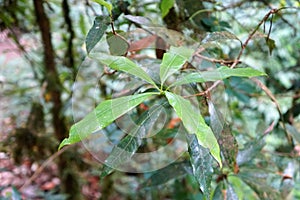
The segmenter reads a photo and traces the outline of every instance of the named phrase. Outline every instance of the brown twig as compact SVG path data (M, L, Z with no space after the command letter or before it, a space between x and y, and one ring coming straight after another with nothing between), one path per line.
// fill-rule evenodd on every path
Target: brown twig
M291 145L293 145L293 142L291 137L288 133L284 122L284 118L279 104L277 100L273 94L267 86L262 83L259 79L255 78L251 78L251 80L257 84L267 95L274 103L276 106L276 107L281 119L283 128L288 142Z
M45 161L43 163L34 173L30 178L26 180L24 184L19 188L21 190L25 188L35 180L43 171L48 165L54 161L54 159L55 159L68 149L73 146L71 145L69 146L68 146L58 151L52 155Z
M200 58L204 60L206 60L213 63L218 63L223 65L230 66L236 61L234 60L230 60L216 59L207 57L202 55L198 53L195 54L195 55ZM238 61L238 63L241 63L241 61Z
M258 30L261 26L270 16L271 15L275 14L281 10L284 9L286 9L286 7L281 7L283 8L275 9L271 9L263 18L256 27L249 35L248 37L242 45L242 47L237 57L234 61L230 67L232 69L236 67L240 62L240 59L246 48L248 44ZM197 96L208 95L210 91L211 91L219 85L222 81L223 80L219 80L215 82L213 82L215 83L204 91L193 95L187 97Z

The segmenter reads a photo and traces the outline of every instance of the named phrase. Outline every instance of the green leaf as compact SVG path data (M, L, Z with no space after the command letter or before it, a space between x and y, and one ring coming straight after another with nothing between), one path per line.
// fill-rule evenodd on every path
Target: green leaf
M154 105L147 111L142 114L137 124L129 134L120 141L118 145L114 147L109 155L105 161L106 164L103 169L101 174L101 178L102 178L111 173L114 169L118 169L122 165L126 165L126 163L130 161L131 158L141 145L143 140L147 135L152 128L157 122L163 110L161 105Z
M210 118L210 126L212 129L220 145L221 152L224 157L224 161L225 165L234 171L234 169L236 165L236 159L238 151L238 146L237 142L235 138L232 134L230 128L228 124L226 124L225 120L222 115L217 109L213 102L209 100L208 103Z
M225 200L224 194L223 192L225 185L224 187L224 182L222 181L223 182L219 182L215 190L214 191L213 198L211 199L216 200Z
M207 199L210 199L212 175L213 175L212 161L212 157L209 153L209 150L199 145L196 135L192 134L193 135L187 135L187 137L189 148L188 150L190 155L190 161L193 169L193 173L200 186L200 190L203 192Z
M237 176L235 175L229 175L227 179L228 181L235 190L236 194L238 197L238 199L257 200L257 196L253 190Z
M221 181L217 186L214 192L213 197L212 199L216 199L229 200L239 200L238 196L234 190L234 189L231 184L226 181Z
M270 175L269 171L257 169L250 169L242 167L240 171L237 176L253 190L260 197L258 198L263 200L276 199L281 199L279 193L278 188L275 188L270 185L268 185L268 181L267 181ZM278 179L281 178L278 174Z
M272 52L276 47L275 41L273 39L269 38L265 38L267 46L268 46L270 55L272 54Z
M132 109L144 101L151 96L158 93L144 93L142 94L132 95L104 101L99 104L95 109L83 118L83 119L72 126L69 133L69 137L63 140L60 145L59 149L66 145L73 144L85 139L92 135L96 131L100 130L104 128L110 124L116 119Z
M145 182L141 184L140 188L143 188L156 186L164 184L173 179L179 178L188 174L190 174L192 173L192 169L189 163L187 162L181 162L179 163L173 163L164 168L158 170L151 175Z
M231 77L248 77L261 76L265 76L267 75L263 72L259 71L249 67L243 68L234 68L232 69L228 67L224 66L221 67L215 70L209 71L199 72L189 73L182 76L182 78L177 81L170 86L171 87L186 84L198 82L198 83L221 80Z
M293 138L293 139L299 143L300 143L300 134L298 130L293 126L287 123L285 123L286 128L288 132Z
M193 52L193 50L181 47L177 48L176 47L172 47L169 53L166 53L164 54L162 62L160 66L160 74L161 84L163 85L167 78L180 69L185 62L189 59Z
M200 113L195 110L190 102L182 97L178 95L169 92L165 92L167 98L170 104L174 109L179 118L182 120L183 124L187 131L191 134L196 134L199 144L203 146L204 147L209 149L211 154L218 162L221 168L222 166L222 162L220 156L220 148L214 135L211 129L205 122L203 118Z
M239 166L240 166L247 163L247 162L252 161L254 157L258 155L258 154L261 150L265 144L265 142L264 137L259 137L253 141L250 142L246 144L243 150L239 150L237 156L236 160L238 165Z
M239 200L238 196L235 191L234 189L230 183L227 183L226 196L228 197L225 199L230 200Z
M106 16L99 16L95 18L94 23L92 27L89 31L87 35L85 43L86 43L86 49L89 55L90 52L100 40L104 34L110 22L110 18Z
M112 4L109 3L103 0L91 0L107 8L108 11L111 16L112 14Z
M109 66L111 68L115 70L119 70L130 74L142 79L143 80L151 84L155 87L158 88L155 83L151 78L141 67L137 66L134 62L127 58L122 56L113 56L105 54L100 53L95 54L91 55L91 58L94 58L98 60L102 63Z
M164 18L169 12L169 11L173 6L175 2L174 0L162 0L160 6L162 18Z
M122 56L126 54L129 47L129 45L127 41L119 35L118 35L112 34L114 35L107 35L107 42L109 46L109 50L112 55L121 56Z

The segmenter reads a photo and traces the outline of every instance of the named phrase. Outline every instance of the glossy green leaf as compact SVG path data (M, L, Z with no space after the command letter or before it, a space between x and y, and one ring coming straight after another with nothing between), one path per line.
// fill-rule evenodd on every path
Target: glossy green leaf
M229 126L225 121L225 120L222 115L218 110L211 100L209 100L208 103L210 118L210 126L212 129L220 145L221 152L224 158L223 163L227 167L234 169L234 168L236 164L236 159L238 151L238 145L236 140L234 136L233 136Z
M189 146L188 150L190 155L190 161L192 166L193 172L193 173L200 186L200 189L204 194L207 199L210 199L212 175L213 175L212 161L213 159L209 152L209 150L199 145L196 135L192 134L188 134L190 135L187 135L188 145Z
M230 200L239 200L238 196L235 191L233 187L230 183L227 183L226 196L227 198L225 199Z
M258 155L258 154L261 150L265 144L265 141L263 137L260 137L256 139L255 140L250 142L246 144L243 150L239 150L237 156L236 160L238 165L239 166L243 165L252 160L253 160L254 157Z
M182 78L177 81L170 86L171 87L180 85L185 84L193 83L197 82L200 83L204 82L222 80L231 77L248 77L261 76L265 76L267 75L263 72L259 71L249 67L245 68L234 68L232 69L228 67L224 66L223 66L215 70L199 72L189 73L182 76Z
M162 0L160 6L162 19L163 18L169 13L169 11L173 6L175 2L175 0Z
M206 148L208 148L211 154L218 162L220 166L221 168L222 166L222 162L220 156L220 148L218 143L211 129L205 122L203 118L199 112L198 113L196 108L195 110L192 105L189 101L178 95L169 92L165 92L167 98L170 104L174 109L179 118L182 120L183 124L187 131L191 134L196 134L199 144Z
M268 181L267 180L269 176L269 171L265 170L256 169L250 168L252 169L245 168L241 168L240 173L239 171L238 177L252 189L259 197L259 199L265 200L274 199L280 199L280 195L278 189L279 188L275 188L270 185L268 185ZM279 174L277 178L280 178Z
M112 4L109 3L103 0L91 0L107 8L108 11L111 16L112 14Z
M119 35L114 35L114 34L112 35L107 35L107 42L109 46L109 50L112 56L113 55L118 56L122 56L126 54L129 47L129 43L123 38Z
M192 54L193 52L193 50L181 47L177 48L176 47L172 47L169 53L166 53L164 54L162 62L160 66L160 74L161 84L163 85L167 78L179 70L187 61Z
M212 199L217 200L221 199L224 200L239 200L238 196L235 191L232 185L226 181L221 181L217 186L214 192L213 197Z
M106 164L102 170L101 177L103 177L111 173L114 169L118 169L120 166L125 164L130 161L131 158L141 145L143 140L156 123L163 110L161 105L155 105L147 111L142 114L137 123L137 124L129 134L120 141L118 145L114 147L109 155L105 161Z
M288 132L293 138L293 139L299 143L300 145L300 134L298 130L293 126L287 123L285 125Z
M110 22L110 18L107 16L99 16L95 18L94 23L92 27L89 31L87 35L85 43L86 43L86 48L88 55L90 52L100 40L103 36Z
M220 181L214 191L213 196L213 198L211 199L216 200L222 200L220 199L224 200L225 199L223 195L223 189L225 186L224 187L224 182L222 181L221 183Z
M83 119L72 126L69 133L69 137L63 140L60 145L59 149L66 145L73 144L85 139L92 135L96 131L100 130L104 128L110 124L116 119L132 109L144 101L151 96L158 93L144 93L142 94L132 95L104 101L99 104L95 109L83 118Z
M140 187L143 188L156 186L164 184L173 179L179 178L188 174L190 174L192 173L192 169L189 163L187 162L181 162L179 163L173 163L164 168L160 169L155 172L143 183L142 183Z
M111 68L115 70L119 70L135 76L151 84L157 88L156 84L155 83L151 78L141 67L137 66L134 62L127 58L122 56L113 56L105 54L100 53L95 54L91 55L91 57L96 59L100 61L102 63L109 66Z
M229 182L234 189L235 192L239 199L256 200L258 199L256 194L252 189L251 187L250 187L239 178L239 177L235 175L231 175L227 177L228 182Z

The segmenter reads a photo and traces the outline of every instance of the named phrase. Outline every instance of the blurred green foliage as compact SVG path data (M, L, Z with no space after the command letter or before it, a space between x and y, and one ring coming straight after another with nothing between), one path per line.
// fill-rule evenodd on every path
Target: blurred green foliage
M213 131L220 145L223 168L219 169L216 163L212 163L206 149L190 140L189 153L185 153L174 163L158 171L141 174L128 173L116 171L102 178L100 182L101 199L189 199L232 199L299 199L300 113L300 22L299 1L294 0L268 1L153 1L113 0L107 1L113 5L112 14L114 30L107 23L95 34L101 34L92 45L83 43L91 33L90 29L104 17L107 21L110 14L105 8L91 1L69 1L70 9L69 13L74 33L72 37L64 16L63 6L60 1L45 1L44 5L51 22L51 31L59 79L62 84L61 95L64 104L61 114L65 116L68 127L82 118L102 101L118 95L122 96L141 91L153 92L142 83L123 73L107 68L96 59L86 56L86 52L102 51L106 36L116 30L118 40L130 43L155 34L162 38L165 44L151 43L147 46L127 53L129 57L142 66L154 81L159 80L159 74L155 73L159 68L160 60L155 49L168 44L189 47L194 50L198 49L201 56L194 60L182 70L186 74L220 68L225 65L230 67L241 51L241 43L245 42L252 31L259 27L244 50L236 67L248 67L264 72L269 76L258 79L266 88L251 79L232 77L225 80L210 92L210 102L203 97L197 97L192 100L200 102L202 115ZM1 151L12 152L18 162L23 157L42 161L46 158L38 154L43 151L46 156L52 155L60 141L55 141L51 119L51 97L47 91L46 70L43 65L42 44L34 17L34 8L31 1L2 0L0 4L1 9L0 18L1 35L8 35L1 41L1 45L8 41L18 45L8 51L22 50L8 59L8 52L0 55L1 120L0 138L6 141L0 144ZM180 125L169 123L169 127L162 130L155 139L155 144L149 140L141 142L139 152L150 150L156 145L161 146L172 140ZM116 122L106 128L105 132L116 145L124 138ZM187 96L191 93L201 93L212 84L192 83L187 86ZM129 114L130 119L137 121L146 113L144 108L138 107ZM89 162L84 159L85 165L89 165L99 177L102 172L97 163ZM285 8L272 14L258 27L264 16L273 8ZM77 157L82 159L84 148L80 147ZM144 106L153 106L154 102L145 102ZM85 166L68 170L86 170ZM13 195L19 196L17 189L13 189ZM146 18L150 19L152 25L146 24ZM81 103L72 104L72 99ZM70 46L70 37L72 51L67 50ZM131 18L137 15L144 18ZM166 119L172 122L173 116ZM292 137L292 144L287 138ZM165 109L170 112L170 108Z

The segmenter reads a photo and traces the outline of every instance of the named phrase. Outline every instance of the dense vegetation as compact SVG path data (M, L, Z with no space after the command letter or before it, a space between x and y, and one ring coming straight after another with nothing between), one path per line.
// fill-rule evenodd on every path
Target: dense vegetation
M215 1L169 0L156 1L114 0L75 1L3 0L0 4L1 51L0 84L1 115L1 152L13 160L16 166L28 161L32 171L30 179L1 186L0 190L4 199L198 199L300 199L300 159L300 32L300 1ZM55 166L52 176L58 176L59 182L53 187L39 186L38 177L48 170ZM94 188L95 193L83 191L85 187ZM8 167L0 165L2 172L9 171ZM29 195L29 186L35 186L34 192Z

